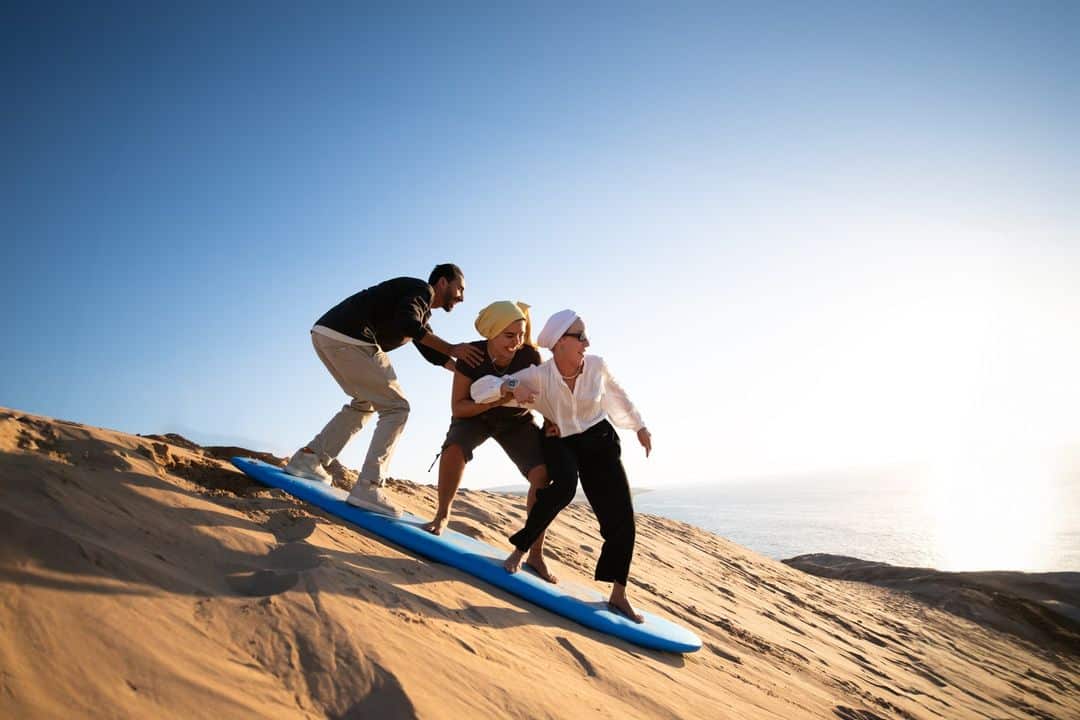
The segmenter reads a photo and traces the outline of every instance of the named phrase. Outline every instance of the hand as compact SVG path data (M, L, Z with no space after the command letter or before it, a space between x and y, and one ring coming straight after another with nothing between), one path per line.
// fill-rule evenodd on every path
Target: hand
M469 365L474 367L480 364L484 358L484 354L474 346L469 343L459 343L450 347L450 356L463 361Z
M652 445L651 440L651 433L645 428L641 428L637 433L637 437L639 442L645 450L647 458L650 454Z
M559 428L556 424L545 418L544 421L543 431L545 436L550 437L561 437L561 433Z
M521 404L530 404L536 399L536 393L520 382L514 389L513 392L514 399Z

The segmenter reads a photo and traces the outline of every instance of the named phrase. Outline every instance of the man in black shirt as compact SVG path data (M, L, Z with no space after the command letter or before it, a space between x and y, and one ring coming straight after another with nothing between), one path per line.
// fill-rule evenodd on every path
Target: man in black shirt
M352 505L397 517L402 515L382 490L391 457L408 417L409 406L387 354L411 340L428 362L454 370L453 358L475 366L483 359L483 353L468 343L450 344L435 335L428 324L432 308L439 307L449 313L464 297L464 279L461 270L455 264L436 265L427 282L409 277L394 278L356 293L326 312L310 331L317 355L351 401L342 408L313 440L294 454L286 468L287 473L329 484L336 478L347 485L349 472L336 458L344 447L375 413L379 417L364 464L347 500Z

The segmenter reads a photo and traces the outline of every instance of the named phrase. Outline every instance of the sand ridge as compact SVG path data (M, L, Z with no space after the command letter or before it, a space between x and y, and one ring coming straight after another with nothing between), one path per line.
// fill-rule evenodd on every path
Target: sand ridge
M689 525L640 514L630 594L637 605L691 627L706 643L700 652L685 656L648 651L577 625L447 567L422 560L283 494L254 484L207 450L162 436L142 437L0 408L0 715L7 717L103 716L116 717L496 717L529 718L632 717L715 718L1080 718L1079 655L979 625L892 589L808 575ZM588 506L572 505L554 522L548 542L556 573L588 583L601 540ZM451 527L508 549L506 536L524 521L523 499L494 493L462 491ZM423 517L434 510L435 488L398 480L389 490L402 505Z

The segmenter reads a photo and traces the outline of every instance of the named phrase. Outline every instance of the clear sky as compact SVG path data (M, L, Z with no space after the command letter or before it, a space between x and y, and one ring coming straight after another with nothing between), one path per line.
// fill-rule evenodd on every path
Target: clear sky
M629 433L623 441L632 483L649 486L903 462L980 447L1080 445L1080 3L981 2L877 3L495 3L211 3L6 6L0 29L2 88L0 405L132 432L179 432L203 443L234 443L287 455L308 440L345 400L312 352L307 330L324 311L350 293L396 275L424 277L437 262L456 261L467 273L466 303L432 318L436 333L453 342L474 339L475 312L494 299L532 302L538 327L550 313L570 306L585 316L594 344L628 389L654 433L654 455L646 463ZM414 408L393 467L394 475L422 481L448 425L451 376L405 347L390 355ZM497 446L490 443L465 475L467 488L521 482ZM358 466L369 436L365 431L342 458Z

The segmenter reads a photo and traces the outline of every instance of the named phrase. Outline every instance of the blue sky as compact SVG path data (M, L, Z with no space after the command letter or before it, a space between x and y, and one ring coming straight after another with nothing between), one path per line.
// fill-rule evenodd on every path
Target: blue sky
M111 3L92 8L34 3L7 10L2 35L4 102L0 230L3 234L0 405L132 432L180 432L203 443L236 443L285 454L309 440L344 400L311 351L307 330L320 314L349 293L395 275L425 276L436 262L456 261L467 273L466 303L432 318L436 332L451 342L475 338L474 314L492 299L520 299L534 304L538 326L549 313L571 306L586 316L594 346L620 376L655 434L656 452L647 464L625 436L631 482L653 485L903 462L1004 443L1043 448L1080 444L1080 332L1080 203L1080 8L1074 3L911 3L589 4L469 4L453 9L427 4L195 4L165 9ZM448 424L450 376L405 347L391 356L414 407L393 474L422 481ZM464 481L473 488L519 481L494 444L481 450ZM358 465L368 438L354 440L343 459Z

